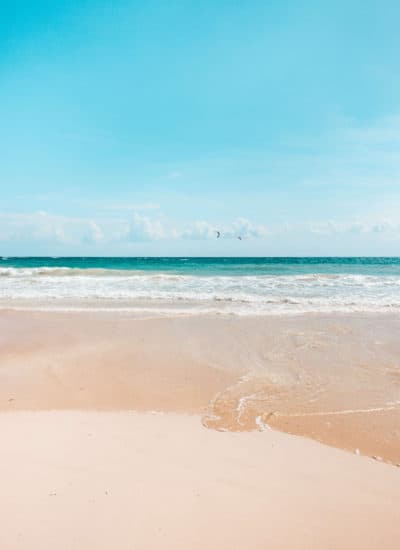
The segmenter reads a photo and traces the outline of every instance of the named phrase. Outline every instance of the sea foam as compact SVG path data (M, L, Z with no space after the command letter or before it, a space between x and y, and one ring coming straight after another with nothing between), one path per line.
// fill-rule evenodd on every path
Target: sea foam
M247 315L277 313L332 312L375 312L400 311L400 275L372 275L353 273L247 274L224 275L220 274L207 275L203 274L117 269L92 268L84 269L58 266L22 267L0 266L0 307L55 307L59 309L77 307L91 308L95 307L140 310L149 309L169 312L183 308L187 312L217 312L223 314Z

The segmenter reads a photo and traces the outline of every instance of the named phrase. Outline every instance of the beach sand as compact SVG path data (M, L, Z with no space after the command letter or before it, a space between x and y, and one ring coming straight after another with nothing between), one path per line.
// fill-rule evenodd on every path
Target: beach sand
M400 537L400 429L400 319L389 315L318 315L255 317L182 317L140 319L131 314L103 312L65 312L1 311L0 316L0 425L2 456L0 472L1 510L0 548L5 550L96 549L202 548L215 549L273 548L278 549L356 549L397 548Z
M375 550L380 547L396 550L400 539L400 476L397 468L327 447L312 441L273 431L261 433L221 433L203 428L198 417L173 414L53 411L0 413L0 430L2 441L2 456L0 472L1 508L0 548L7 550L33 549L42 550L87 550L208 549L212 550L257 549Z
M218 430L243 431L262 429L264 424L288 432L307 436L334 446L381 458L394 464L400 463L400 318L388 315L313 315L257 317L251 318L203 317L139 319L131 315L99 312L72 313L7 311L0 314L0 410L123 410L177 412L201 415L204 426Z

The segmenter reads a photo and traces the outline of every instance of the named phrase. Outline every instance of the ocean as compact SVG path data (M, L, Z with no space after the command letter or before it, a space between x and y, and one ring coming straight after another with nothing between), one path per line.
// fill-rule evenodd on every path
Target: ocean
M400 312L400 258L259 258L247 258L137 257L128 258L106 257L26 257L22 258L4 257L0 259L0 308L58 310L102 309L164 314L214 313L236 315L281 314L316 312Z

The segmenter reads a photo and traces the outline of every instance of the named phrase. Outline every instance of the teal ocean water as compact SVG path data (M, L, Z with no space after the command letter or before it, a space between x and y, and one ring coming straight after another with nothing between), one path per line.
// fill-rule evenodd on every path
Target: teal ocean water
M400 258L188 258L111 258L107 257L67 258L42 257L10 258L2 257L0 261L0 307L15 307L56 308L62 309L99 307L168 313L176 311L186 312L211 312L248 315L270 313L291 313L327 311L400 311Z
M196 275L243 275L247 276L256 275L294 275L318 273L331 274L389 275L395 275L400 276L400 257L394 258L375 258L363 257L341 258L325 258L313 257L295 258L227 257L214 258L201 257L197 258L171 257L66 257L36 257L10 258L2 257L0 261L0 269L9 268L25 269L46 268L95 269L111 270L142 271Z

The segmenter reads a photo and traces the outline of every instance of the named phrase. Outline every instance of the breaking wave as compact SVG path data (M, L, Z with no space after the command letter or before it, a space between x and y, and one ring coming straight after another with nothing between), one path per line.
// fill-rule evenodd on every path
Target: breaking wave
M34 267L30 268L0 267L0 306L5 307L48 307L65 308L77 305L84 307L106 307L139 310L149 306L154 309L169 311L185 307L187 311L214 311L222 313L247 315L277 313L327 312L335 311L344 312L369 311L373 312L400 311L400 275L381 276L360 274L315 273L286 275L204 275L171 273L148 271L93 268L83 269L67 267Z

